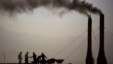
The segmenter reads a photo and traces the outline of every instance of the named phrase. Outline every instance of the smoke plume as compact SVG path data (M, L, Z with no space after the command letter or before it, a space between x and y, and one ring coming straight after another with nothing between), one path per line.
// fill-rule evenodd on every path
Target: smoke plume
M89 13L93 13L97 14L102 13L101 10L96 7L95 8L92 4L85 2L87 1L75 0L0 0L0 10L2 10L10 12L20 12L28 10L32 10L39 7L44 6L42 7L52 6L53 8L57 7L58 8L63 7L69 10L75 10L83 14L87 14L86 15Z

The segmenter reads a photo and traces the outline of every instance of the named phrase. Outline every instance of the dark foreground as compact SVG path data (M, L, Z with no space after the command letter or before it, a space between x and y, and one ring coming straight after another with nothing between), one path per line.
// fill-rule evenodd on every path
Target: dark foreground
M20 64L18 63L0 63L1 64ZM24 64L26 63L21 63ZM29 64L31 64L30 62Z

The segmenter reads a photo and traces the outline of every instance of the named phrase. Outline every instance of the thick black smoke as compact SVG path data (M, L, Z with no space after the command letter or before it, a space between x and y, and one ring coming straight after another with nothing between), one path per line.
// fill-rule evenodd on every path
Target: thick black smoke
M95 7L91 4L88 3L84 1L78 0L0 0L0 9L6 11L10 12L14 12L17 11L15 12L19 11L22 12L20 11L32 10L39 7L44 6L45 7L49 5L51 5L51 6L59 8L60 7L64 7L68 9L69 10L75 10L79 12L84 14L93 13L98 13L96 14L102 13L101 10L96 7Z

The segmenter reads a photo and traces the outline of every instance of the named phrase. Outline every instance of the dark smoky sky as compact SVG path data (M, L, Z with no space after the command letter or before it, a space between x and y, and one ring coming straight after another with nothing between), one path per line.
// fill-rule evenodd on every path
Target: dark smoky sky
M6 54L6 62L10 62L8 63L14 62L18 62L17 56L20 51L23 51L23 58L24 56L24 54L28 51L30 52L29 56L33 56L32 55L33 50L38 55L40 55L41 52L43 52L48 56L46 57L50 58L54 56L56 58L64 58L65 60L63 64L67 64L70 62L72 62L74 64L85 64L86 53L87 45L87 16L86 16L82 14L86 14L93 13L95 14L92 14L93 24L93 54L96 64L97 54L98 56L99 40L99 17L98 15L94 15L100 13L101 11L104 13L105 17L105 51L108 62L108 64L113 64L113 60L112 62L113 56L113 50L112 52L113 46L113 20L113 11L112 0L85 0L88 2L77 0L9 0L0 0L0 63L3 63L4 58L3 54L5 50ZM57 53L71 43L71 42L75 42L73 44L69 46L59 54L55 55ZM29 59L30 62L33 59ZM69 55L69 56L67 59L66 57ZM24 58L23 60L22 62L24 62ZM73 53L70 55L68 54Z
M75 0L9 0L11 1L7 0L1 0L0 3L0 5L1 9L7 11L12 12L16 11L21 12L23 9L23 11L27 10L31 10L39 7L44 6L44 7L50 5L54 7L59 7L57 8L64 7L70 10L76 10L81 13L86 14L91 13L89 12L94 13L101 13L101 10L96 7L95 8L92 4L85 2L87 1Z

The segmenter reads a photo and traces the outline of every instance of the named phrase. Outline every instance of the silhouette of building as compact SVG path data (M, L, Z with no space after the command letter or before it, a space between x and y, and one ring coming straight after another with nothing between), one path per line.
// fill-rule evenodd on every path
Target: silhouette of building
M97 60L97 64L107 64L107 62L104 49L104 14L100 13L100 45L98 46L100 46L99 50L99 54Z
M86 63L87 64L94 64L94 61L92 53L92 21L91 14L88 18L88 37L87 50Z

